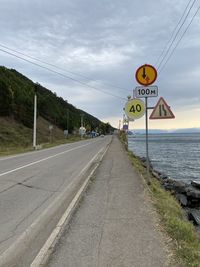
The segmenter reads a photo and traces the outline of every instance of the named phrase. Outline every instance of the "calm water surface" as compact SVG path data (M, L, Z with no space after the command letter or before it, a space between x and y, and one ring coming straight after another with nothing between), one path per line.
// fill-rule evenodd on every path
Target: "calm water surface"
M192 180L200 180L200 133L196 133L194 134L161 134L149 135L149 157L152 164L155 170L157 170L174 179L183 180L188 183ZM146 150L145 135L129 135L128 139L129 145L129 149L133 151L136 156L146 157Z

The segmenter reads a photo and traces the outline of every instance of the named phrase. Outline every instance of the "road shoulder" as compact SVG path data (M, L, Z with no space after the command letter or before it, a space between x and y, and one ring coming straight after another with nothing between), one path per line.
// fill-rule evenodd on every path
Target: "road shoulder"
M74 266L81 267L83 266L92 267L96 266L101 267L110 266L108 267L137 266L143 267L153 266L157 267L164 266L168 266L168 252L164 237L158 228L154 210L146 194L144 186L141 179L134 170L121 144L117 138L114 138L106 155L97 171L95 178L86 192L80 204L69 225L65 229L61 238L56 246L49 262L47 266Z

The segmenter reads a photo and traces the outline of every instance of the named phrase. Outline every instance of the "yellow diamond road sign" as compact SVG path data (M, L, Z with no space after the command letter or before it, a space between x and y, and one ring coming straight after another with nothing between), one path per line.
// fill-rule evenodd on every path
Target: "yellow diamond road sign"
M144 102L140 99L135 99L137 98L129 100L128 100L125 106L125 110L124 108L126 114L129 119L131 119L135 120L140 118L144 115L145 111L145 106Z
M171 119L175 118L175 117L170 108L163 98L161 97L158 101L158 102L154 108L149 118L150 119Z

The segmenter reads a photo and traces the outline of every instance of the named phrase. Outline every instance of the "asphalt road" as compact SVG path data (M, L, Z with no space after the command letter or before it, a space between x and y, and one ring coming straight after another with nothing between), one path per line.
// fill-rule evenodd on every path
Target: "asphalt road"
M4 157L0 157L0 266L27 266L34 257L38 250L57 222L58 218L63 212L63 208L58 205L59 213L52 213L55 215L46 224L39 236L35 234L34 239L37 239L37 245L32 247L30 245L24 237L25 236L31 237L31 233L35 228L36 222L46 212L45 216L47 217L48 212L52 212L55 208L52 203L63 201L65 195L72 193L71 188L76 191L76 187L86 174L87 168L95 160L95 156L104 149L111 140L111 136L107 136L103 138L100 137L88 140L60 146L48 149L21 154L16 156ZM23 263L18 264L15 260L15 265L10 263L6 264L7 258L13 258L8 253L14 254L19 252L23 241L23 247L30 246L29 252L28 256L24 255ZM42 225L42 219L38 224ZM22 241L20 244L20 237Z
M84 196L76 212L73 216L71 222L66 227L49 260L48 267L103 267L163 267L168 266L168 251L166 245L166 239L159 230L157 216L145 189L141 178L134 170L122 145L118 139L114 137L112 142L106 154L96 172L96 176Z

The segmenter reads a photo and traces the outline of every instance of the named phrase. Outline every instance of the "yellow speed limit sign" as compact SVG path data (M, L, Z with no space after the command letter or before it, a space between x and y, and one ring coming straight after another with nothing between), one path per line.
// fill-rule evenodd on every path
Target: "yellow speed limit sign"
M140 99L135 99L137 98L133 99L132 99L128 101L127 102L125 106L125 110L124 108L126 114L128 118L133 119L135 120L140 118L144 115L145 111L145 106L144 102Z

